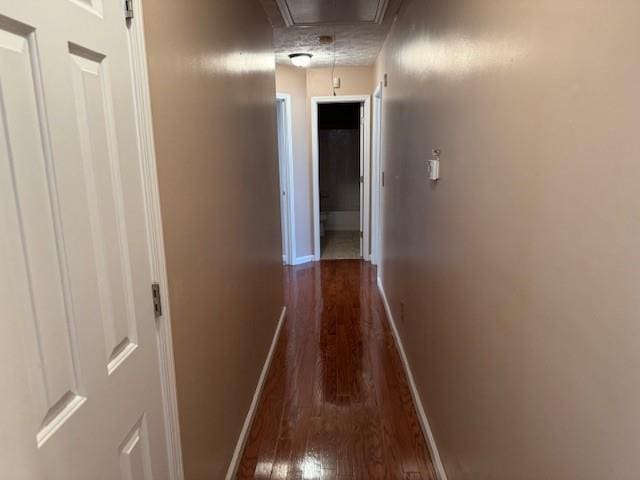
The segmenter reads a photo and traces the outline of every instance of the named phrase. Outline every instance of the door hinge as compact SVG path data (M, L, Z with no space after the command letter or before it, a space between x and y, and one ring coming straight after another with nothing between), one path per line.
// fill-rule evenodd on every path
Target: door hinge
M359 234L360 234L360 238L363 238L363 231L360 231Z
M361 175L360 178L360 183L363 183L364 181L364 176Z
M160 285L157 283L152 283L152 294L154 314L155 318L158 318L162 316L162 306L160 289Z
M133 0L124 0L124 9L125 19L132 19L134 15L133 4Z

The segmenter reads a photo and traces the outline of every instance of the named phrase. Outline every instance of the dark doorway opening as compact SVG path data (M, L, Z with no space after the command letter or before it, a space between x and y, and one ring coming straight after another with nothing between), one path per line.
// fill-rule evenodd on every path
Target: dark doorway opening
M321 259L346 259L361 258L361 147L361 103L329 103L318 105L318 140L320 211L320 231Z

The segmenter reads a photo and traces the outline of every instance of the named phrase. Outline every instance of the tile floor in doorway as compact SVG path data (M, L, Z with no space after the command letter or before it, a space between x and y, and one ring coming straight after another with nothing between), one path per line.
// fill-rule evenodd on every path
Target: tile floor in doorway
M358 231L325 231L325 233L321 238L321 260L352 259L360 259L360 239Z

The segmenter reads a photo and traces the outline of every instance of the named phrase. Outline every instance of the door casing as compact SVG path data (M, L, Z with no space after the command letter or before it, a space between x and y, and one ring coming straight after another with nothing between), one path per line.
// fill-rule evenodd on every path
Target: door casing
M158 318L156 331L157 336L163 405L169 468L169 475L172 480L184 480L184 474L177 401L175 369L173 350L168 282L161 212L151 108L147 58L144 31L144 20L142 0L133 0L134 17L128 21L131 40L131 53L135 88L134 99L136 106L142 175L144 186L145 210L149 235L149 246L152 281L159 284L163 307L162 317Z
M312 172L313 182L312 189L313 223L314 240L313 255L315 261L319 261L321 255L320 246L320 222L319 171L318 122L318 105L334 103L361 103L363 110L363 117L361 121L361 129L364 139L361 154L363 165L362 171L363 179L361 186L363 191L360 209L361 213L362 244L361 253L363 260L369 261L371 257L370 246L370 216L371 168L370 140L371 134L370 111L370 95L347 95L343 96L317 96L311 97Z
M276 104L282 115L282 122L278 116L277 130L278 138L278 143L284 146L283 151L278 150L281 198L281 220L284 226L283 231L283 243L286 242L288 248L286 253L283 257L284 264L294 265L296 257L296 247L294 199L293 160L292 129L292 118L291 95L284 93L276 93Z
M371 170L371 262L378 266L380 273L381 263L381 255L382 249L381 234L382 230L381 221L382 217L381 213L382 199L382 101L382 85L380 82L377 86L373 94L372 111L372 145Z

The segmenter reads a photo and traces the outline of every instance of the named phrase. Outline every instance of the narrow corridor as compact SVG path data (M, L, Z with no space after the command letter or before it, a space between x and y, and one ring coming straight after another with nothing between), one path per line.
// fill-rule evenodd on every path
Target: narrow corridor
M238 479L436 479L410 392L376 284L376 268L357 259L314 263L285 269L288 310L254 422L238 472Z

